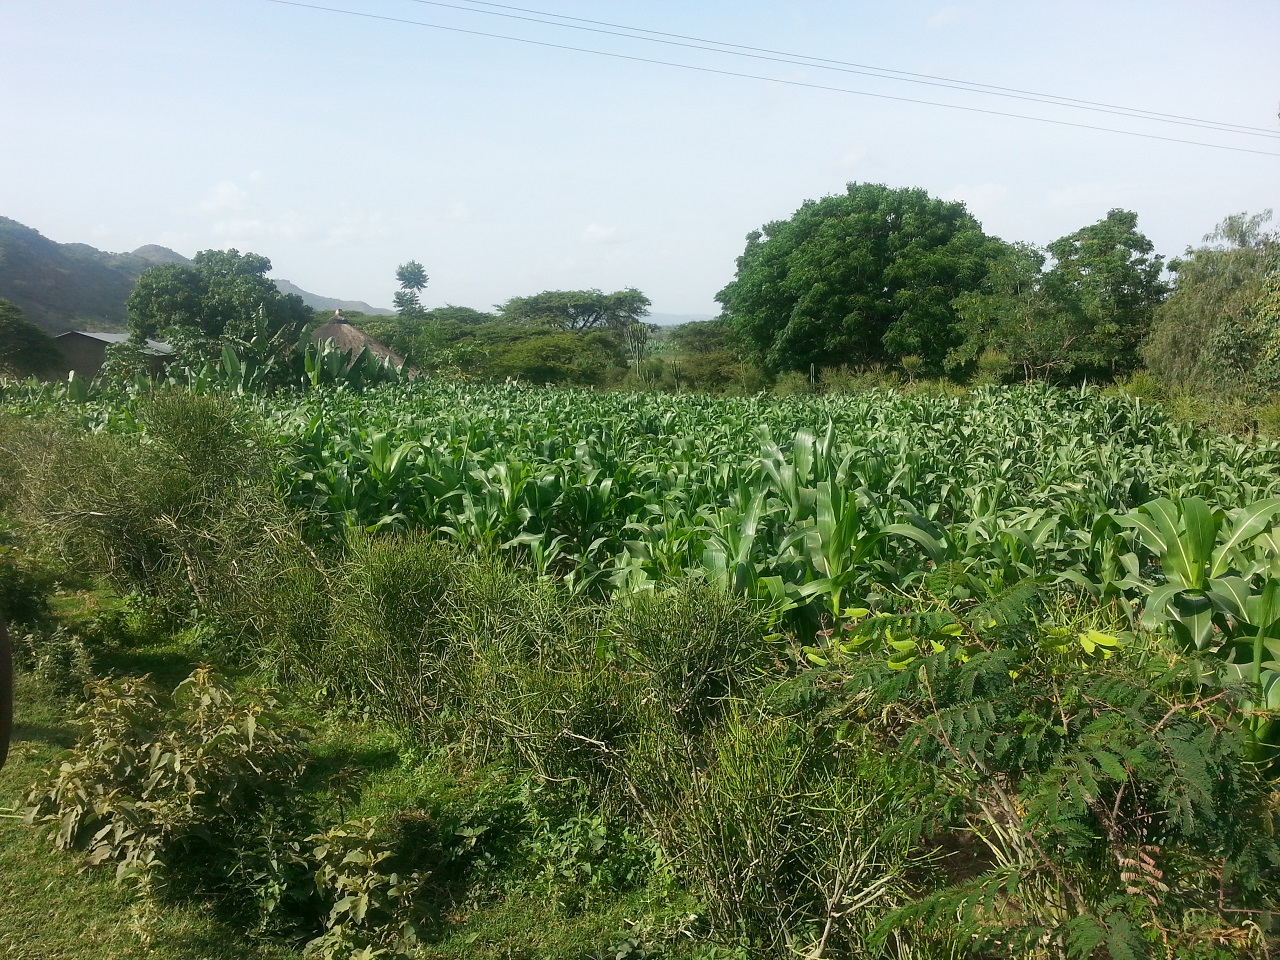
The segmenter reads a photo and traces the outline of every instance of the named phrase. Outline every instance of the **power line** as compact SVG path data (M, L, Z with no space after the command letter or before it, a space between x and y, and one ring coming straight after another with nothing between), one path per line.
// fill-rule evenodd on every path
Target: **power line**
M468 6L436 0L408 0L419 4L593 33L759 60L814 67L820 69L1037 103L1044 103L1076 109L1251 136L1280 139L1280 131L1195 117L1157 112L1134 107L1084 100L1039 92L829 59L690 36L607 22L567 16L550 12L476 0L463 0ZM500 10L476 9L494 6ZM519 11L515 13L503 13L498 10ZM555 20L575 21L561 24Z
M275 4L445 31L623 60L664 66L710 74L762 81L778 84L912 104L933 106L987 115L1026 120L1067 127L1105 132L1126 136L1265 156L1280 157L1280 153L1174 137L990 109L872 92L662 60L568 45L364 12L334 8L292 0L265 0Z

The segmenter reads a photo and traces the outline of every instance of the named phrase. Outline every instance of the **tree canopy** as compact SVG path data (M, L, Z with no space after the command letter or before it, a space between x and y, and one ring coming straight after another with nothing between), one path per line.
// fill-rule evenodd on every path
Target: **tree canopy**
M597 289L574 291L546 291L530 296L512 298L497 307L500 321L508 324L541 326L568 331L605 330L622 333L633 324L640 322L649 312L650 300L636 288L629 288L607 294Z
M61 364L62 356L52 339L34 324L27 320L19 308L8 300L0 299L0 373L21 376L50 372Z
M1157 312L1150 336L1142 348L1142 356L1149 369L1175 390L1213 389L1234 392L1247 386L1246 367L1252 367L1252 346L1246 342L1258 312L1268 274L1280 267L1280 236L1264 229L1271 216L1271 210L1252 216L1242 213L1229 216L1196 248L1188 248L1184 256L1169 264L1176 277L1172 293Z
M1042 281L1068 334L1061 347L1075 367L1113 376L1126 372L1137 365L1139 344L1149 331L1157 308L1169 291L1163 278L1163 257L1152 255L1153 243L1137 229L1137 213L1114 208L1101 220L1051 243L1047 249L1055 261Z
M420 319L424 312L421 304L420 293L426 286L429 279L422 264L412 260L399 266L396 271L396 278L400 285L400 289L394 293L393 300L398 315L406 319Z
M978 288L993 261L1004 252L1004 242L986 235L962 203L940 200L919 189L892 189L882 184L850 183L844 194L806 202L789 220L773 222L748 235L745 253L738 259L735 279L717 294L725 315L768 369L775 371L894 360L914 353L936 368L957 340L951 303L958 295Z
M272 267L269 258L232 249L200 251L189 266L167 263L144 270L127 302L130 329L136 338L154 338L173 327L187 335L213 339L229 337L247 341L264 333L271 338L299 331L312 319L312 312L298 295L283 295L266 275Z
M1136 366L1138 344L1150 327L1154 311L1166 294L1161 257L1151 257L1152 244L1137 228L1136 213L1113 209L1101 220L1051 243L1046 251L1029 244L1012 244L993 265L980 287L954 299L960 343L949 352L946 364L953 369L969 366L984 355L1004 357L1005 366L1019 369L1026 379L1076 380L1088 377L1111 378Z

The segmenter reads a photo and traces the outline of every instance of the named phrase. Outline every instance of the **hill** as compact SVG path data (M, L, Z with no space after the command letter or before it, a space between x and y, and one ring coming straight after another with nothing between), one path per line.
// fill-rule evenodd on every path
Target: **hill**
M394 315L394 310L375 307L363 301L338 299L317 295L304 290L286 279L275 279L276 288L283 294L296 294L312 309L329 311L340 309L346 312L357 312L369 315Z
M125 301L142 271L157 262L158 250L177 258L179 254L157 247L144 247L137 253L108 253L80 243L61 244L48 239L35 230L8 218L0 217L0 297L16 304L29 320L51 334L86 328L122 330L126 324Z
M712 314L681 314L651 313L644 318L648 322L663 327L683 325L687 323L711 320L716 316Z
M9 300L21 309L26 318L53 336L74 329L122 331L128 326L125 303L139 275L149 267L163 263L190 264L186 257L168 248L150 243L128 253L105 252L83 243L59 243L45 237L36 230L7 217L0 217L0 299ZM388 314L394 312L362 302L330 298L309 293L286 280L276 279L280 292L298 294L312 309L355 311L371 314Z

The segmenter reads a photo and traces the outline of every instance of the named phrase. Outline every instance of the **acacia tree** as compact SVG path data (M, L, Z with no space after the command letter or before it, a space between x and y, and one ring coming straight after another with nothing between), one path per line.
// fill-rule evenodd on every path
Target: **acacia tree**
M605 330L624 336L627 330L647 316L652 302L635 287L607 294L597 289L575 291L546 291L530 296L512 298L497 307L500 320L508 324L541 326L570 331Z
M764 365L771 371L894 360L914 353L933 369L940 366L948 350L958 344L952 300L977 288L1006 245L984 232L962 203L939 200L920 189L892 189L882 184L849 184L844 194L804 203L789 220L772 222L748 235L745 252L738 259L735 279L716 295L725 316Z

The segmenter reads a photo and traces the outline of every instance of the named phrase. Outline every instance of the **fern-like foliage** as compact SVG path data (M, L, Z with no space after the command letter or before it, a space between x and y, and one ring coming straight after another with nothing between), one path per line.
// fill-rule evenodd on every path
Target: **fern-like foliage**
M1270 782L1247 760L1246 743L1230 699L1202 686L1200 666L1154 646L1101 660L1048 640L1036 624L1042 586L1027 580L970 601L882 618L899 644L913 628L919 637L936 636L948 617L965 628L950 646L918 644L920 656L904 670L870 647L827 670L839 672L839 696L832 699L831 713L847 723L853 706L890 748L918 764L922 777L931 777L952 819L935 837L941 848L968 849L970 862L950 867L952 881L923 886L919 898L888 913L879 930L884 937L912 929L947 929L954 949L971 949L985 956L1048 956L1121 958L1263 956L1263 924L1280 899L1280 849L1269 823L1274 801ZM1231 940L1224 931L1256 930Z

